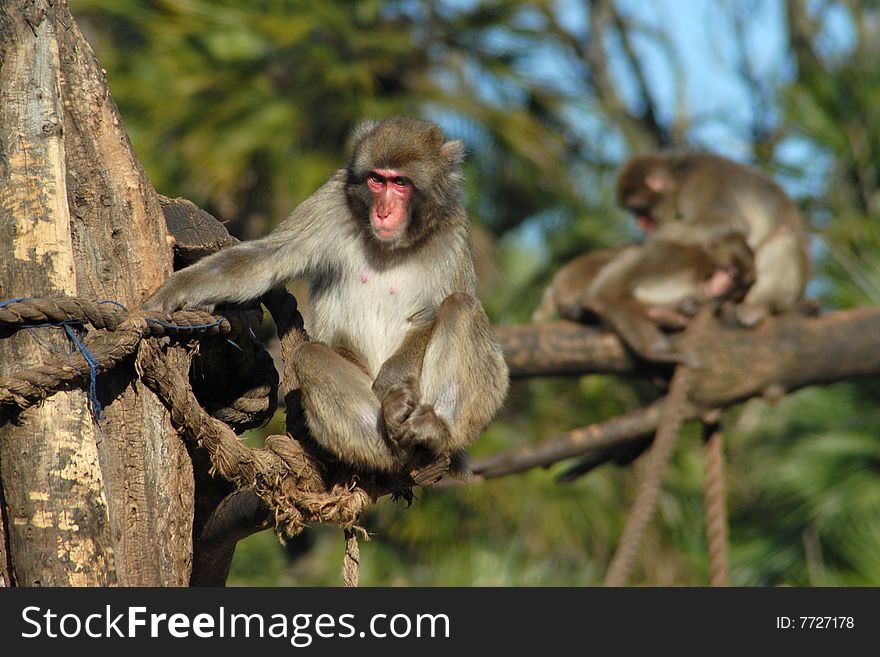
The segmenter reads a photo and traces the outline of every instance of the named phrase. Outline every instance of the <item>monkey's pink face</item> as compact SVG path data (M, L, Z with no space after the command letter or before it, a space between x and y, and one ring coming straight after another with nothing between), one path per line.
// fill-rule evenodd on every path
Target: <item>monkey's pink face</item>
M371 194L372 201L370 211L370 219L374 234L382 240L390 240L399 237L406 226L408 213L407 206L413 188L410 179L398 171L387 169L374 169L367 175L366 182Z

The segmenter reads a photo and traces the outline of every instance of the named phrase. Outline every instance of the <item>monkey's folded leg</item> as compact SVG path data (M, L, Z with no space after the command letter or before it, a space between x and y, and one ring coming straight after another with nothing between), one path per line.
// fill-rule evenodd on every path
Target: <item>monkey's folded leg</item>
M808 274L809 264L804 254L803 241L801 235L792 230L778 230L755 256L755 272L756 280L737 309L737 317L743 326L755 326L769 313L786 311L795 307L801 297Z
M388 472L398 471L405 459L392 441L387 440L383 433L380 402L373 392L370 379L361 368L342 357L322 342L305 342L294 353L294 367L301 386L303 411L311 434L315 441L342 462L360 469Z
M508 370L501 351L484 310L478 300L466 293L455 293L445 299L438 310L434 329L425 353L420 384L421 406L417 407L404 424L404 428L410 428L416 441L425 441L435 453L450 455L458 453L475 440L490 422L501 405L508 387Z

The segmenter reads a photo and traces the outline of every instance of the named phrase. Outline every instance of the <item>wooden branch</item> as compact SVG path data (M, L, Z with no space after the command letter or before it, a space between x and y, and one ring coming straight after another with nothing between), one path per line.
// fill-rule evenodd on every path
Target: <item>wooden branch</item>
M516 378L536 376L575 375L590 373L630 373L636 371L638 364L636 360L615 335L596 326L587 326L571 322L561 322L496 327L496 333L502 345L510 370L511 376Z
M558 461L580 455L586 452L646 436L655 432L661 417L662 399L644 408L611 419L605 422L574 430L534 445L529 445L477 459L471 464L475 481L494 478L527 470L536 467L546 467Z
M715 321L709 325L697 344L695 353L699 366L691 377L690 407L685 414L686 419L693 419L708 411L727 407L773 390L777 395L811 385L822 385L840 380L880 374L880 308L867 308L836 313L822 317L782 316L768 319L755 329L727 328ZM628 355L616 337L592 327L560 322L555 324L502 327L497 331L514 376L635 372L639 364ZM562 460L621 443L635 441L654 432L660 419L661 400L643 409L561 435L539 443L476 459L472 465L476 481L525 471L534 467L546 467Z
M701 365L693 378L692 401L705 408L727 407L775 388L789 392L811 385L822 385L840 380L880 374L880 308L861 308L827 315L823 317L780 316L763 322L759 327L750 330L725 328L716 324L716 330L707 333L696 353Z
M789 43L789 49L793 53L801 75L822 68L820 57L814 47L815 39L821 28L821 24L810 16L806 3L801 0L785 0Z
M238 243L237 239L229 234L225 226L213 216L187 199L179 198L173 199L160 195L159 198L175 257L175 269L183 268L206 256L227 246Z
M611 69L605 49L606 38L614 26L621 28L622 24L618 17L613 3L607 0L595 0L589 4L589 34L580 53L589 72L596 96L605 111L620 128L630 146L637 150L668 144L668 139L662 126L657 122L656 113L649 98L642 99L646 103L641 113L637 115L630 111L618 92L610 73ZM629 62L636 71L639 67L638 62L634 60ZM623 39L625 32L618 35Z
M699 366L694 376L691 401L703 409L725 407L762 394L770 388L792 391L810 385L821 385L843 379L880 374L880 308L860 308L816 317L785 315L769 318L753 329L725 327L716 321L711 322L695 350ZM497 333L514 377L569 375L596 373L638 373L645 365L631 356L615 336L592 326L584 326L568 322L499 327Z
M196 539L197 548L193 552L193 573L190 580L190 586L223 586L226 581L237 542L259 531L271 528L274 524L274 519L269 508L252 489L237 489L222 499L213 511Z
M613 2L608 4L611 20L620 39L621 48L632 71L635 79L639 97L639 104L642 108L641 113L637 118L647 133L655 140L657 147L667 147L671 145L667 129L659 120L656 105L647 79L648 75L633 43L633 28L620 14ZM676 86L680 88L681 70L676 70L675 74L678 79ZM673 51L670 47L667 56Z

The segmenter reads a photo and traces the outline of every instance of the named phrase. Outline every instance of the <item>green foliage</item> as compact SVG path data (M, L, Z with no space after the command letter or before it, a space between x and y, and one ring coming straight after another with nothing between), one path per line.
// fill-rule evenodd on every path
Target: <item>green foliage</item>
M743 539L734 544L733 580L740 585L877 585L878 524L876 520L880 515L880 445L875 437L880 415L874 403L878 386L841 383L822 389L803 390L772 409L757 403L744 411L756 415L747 421L756 428L734 436L744 442L736 446L730 467L751 473L747 481L740 475L731 527Z
M233 1L167 0L153 3L88 0L77 6L77 13L97 35L95 43L110 73L110 81L136 147L156 187L172 195L186 189L193 199L229 219L240 221L255 213L266 212L277 219L318 186L340 163L350 125L360 117L408 109L397 80L424 68L424 60L405 56L414 49L405 20L387 14L381 2L359 2L353 13L344 2L272 1L245 4Z

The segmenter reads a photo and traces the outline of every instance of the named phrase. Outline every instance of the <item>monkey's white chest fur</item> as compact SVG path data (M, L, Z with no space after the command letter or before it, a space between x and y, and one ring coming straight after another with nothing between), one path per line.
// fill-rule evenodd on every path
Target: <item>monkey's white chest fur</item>
M368 266L365 260L359 260L356 267L349 267L340 272L314 293L312 300L313 311L309 329L314 338L332 345L341 337L362 356L372 375L376 376L381 366L400 346L409 326L409 318L419 310L438 307L447 293L439 293L448 287L439 279L443 275L417 264L407 264L378 271Z

